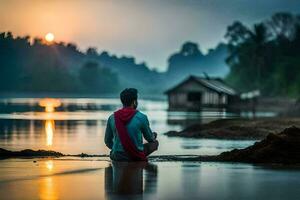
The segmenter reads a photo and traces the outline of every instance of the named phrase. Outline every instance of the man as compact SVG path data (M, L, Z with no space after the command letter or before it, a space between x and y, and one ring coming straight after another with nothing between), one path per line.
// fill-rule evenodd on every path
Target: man
M156 140L157 134L154 132L152 132L149 126L149 122L147 116L136 109L138 104L137 97L138 89L131 88L127 88L121 92L120 99L123 105L123 108L115 112L108 118L107 125L104 138L106 146L111 150L110 154L110 158L115 161L147 161L147 156L153 152L158 149L158 141ZM148 143L143 144L143 136Z

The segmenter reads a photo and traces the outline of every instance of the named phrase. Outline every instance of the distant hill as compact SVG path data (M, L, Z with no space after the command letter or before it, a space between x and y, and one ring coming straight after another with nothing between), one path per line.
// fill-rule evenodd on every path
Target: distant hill
M129 87L135 87L145 94L160 94L169 87L189 75L200 75L204 72L210 75L224 77L228 71L224 61L227 54L226 45L221 44L215 49L210 50L206 55L202 54L196 43L188 42L183 45L180 51L170 56L168 70L162 73L154 70L150 70L146 63L136 63L135 57L124 56L118 57L105 51L98 53L95 48L90 48L85 52L79 51L76 45L71 43L66 44L62 42L58 43L47 43L41 39L35 38L32 43L29 36L21 37L15 37L9 32L0 33L0 93L12 92L29 93L53 92L77 94L117 94L122 88Z
M227 47L226 45L222 43L218 45L215 49L210 49L208 53L204 55L199 48L197 43L189 42L184 43L179 51L171 55L168 60L168 69L166 73L170 82L170 84L174 84L174 82L178 82L178 80L186 77L190 75L197 75L197 76L206 74L207 75L217 77L224 77L229 73L229 69L225 62L226 57L228 56Z
M160 85L163 79L163 75L155 70L150 70L146 64L147 63L136 63L135 58L133 57L128 57L124 56L120 57L116 57L115 55L111 55L107 52L103 51L100 55L89 57L90 60L92 58L98 62L103 66L108 68L117 74L118 74L119 80L122 87L135 87L141 90L146 93L157 93L157 89Z

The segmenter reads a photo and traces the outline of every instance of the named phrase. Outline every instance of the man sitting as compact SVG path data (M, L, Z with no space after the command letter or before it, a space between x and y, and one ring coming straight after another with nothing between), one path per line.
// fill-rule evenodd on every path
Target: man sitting
M137 97L138 90L133 88L129 88L122 91L120 95L120 99L124 107L115 112L108 118L107 125L104 138L106 146L111 150L110 154L110 158L115 161L147 161L147 156L158 149L158 141L156 140L157 134L154 132L152 132L149 126L149 122L147 116L136 109L138 104ZM143 144L143 136L148 143Z

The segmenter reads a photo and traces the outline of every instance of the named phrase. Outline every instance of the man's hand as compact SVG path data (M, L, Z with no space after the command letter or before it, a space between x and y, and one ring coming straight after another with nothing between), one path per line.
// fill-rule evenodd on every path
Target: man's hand
M153 132L154 137L156 140L157 136L157 132Z

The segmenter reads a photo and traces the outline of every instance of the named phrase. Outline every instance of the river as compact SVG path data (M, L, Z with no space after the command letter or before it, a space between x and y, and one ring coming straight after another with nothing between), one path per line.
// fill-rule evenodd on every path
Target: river
M163 162L153 160L147 164L141 164L115 163L110 161L108 157L100 158L89 158L67 157L58 159L49 158L37 159L12 159L0 160L0 197L6 199L164 199L298 199L300 192L300 173L298 169L247 164L203 162ZM45 149L58 151L68 154L86 153L91 154L108 154L109 150L105 146L103 140L107 118L115 110L121 106L118 99L74 98L49 99L29 98L11 98L9 99L0 99L0 147L12 150L29 149ZM162 101L140 100L138 108L148 116L151 128L158 133L160 148L154 155L211 155L237 148L243 148L253 144L252 140L242 141L203 139L170 138L162 134L170 130L180 130L190 123L205 123L216 119L241 117L241 115L220 111L207 110L200 113L174 112L168 112L166 102ZM271 116L270 112L261 114L265 116ZM243 115L249 116L247 112Z
M13 98L9 99L0 99L0 147L11 150L30 149L43 149L59 151L68 154L77 154L81 153L94 154L108 154L109 150L105 146L103 141L107 119L115 110L121 106L118 99L74 98L50 99L28 98ZM236 114L225 112L227 111L204 111L200 113L186 112L168 112L166 101L139 100L139 110L148 115L152 130L157 132L160 143L159 149L154 155L188 155L192 154L203 155L211 155L236 148L243 148L252 144L254 141L219 140L209 139L169 138L162 133L172 130L180 130L190 123L205 123L216 119L238 117Z

